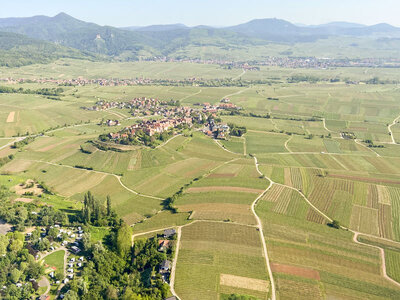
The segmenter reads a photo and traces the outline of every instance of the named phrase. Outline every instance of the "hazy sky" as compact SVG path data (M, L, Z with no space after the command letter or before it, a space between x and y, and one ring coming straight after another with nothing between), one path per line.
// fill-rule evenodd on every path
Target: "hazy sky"
M400 0L199 0L195 1L189 0L45 0L0 0L0 17L23 17L35 15L45 15L52 16L63 11L79 19L97 23L101 25L124 26L181 23L192 26L202 24L206 25L223 26L238 24L257 18L281 18L295 23L318 24L334 21L341 21L356 22L370 25L385 22L400 27Z

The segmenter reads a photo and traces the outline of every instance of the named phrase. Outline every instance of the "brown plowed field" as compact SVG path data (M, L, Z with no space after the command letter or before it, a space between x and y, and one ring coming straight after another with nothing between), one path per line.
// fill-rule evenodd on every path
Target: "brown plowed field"
M320 280L320 275L318 271L311 269L300 267L275 263L271 263L271 267L273 272L283 273L297 276L305 278L315 279L316 280Z

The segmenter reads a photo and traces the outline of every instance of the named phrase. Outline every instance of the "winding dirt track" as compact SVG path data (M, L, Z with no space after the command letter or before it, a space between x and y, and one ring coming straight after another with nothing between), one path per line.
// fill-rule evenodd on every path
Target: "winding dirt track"
M400 283L394 280L387 275L384 249L380 247L361 242L357 239L359 235L369 236L375 238L389 241L394 242L394 241L367 234L364 234L353 230L343 226L341 226L342 229L347 230L353 233L354 234L353 239L355 243L374 248L379 249L380 253L381 261L381 270L383 277L392 283L399 287L400 287ZM334 221L327 215L320 210L308 200L308 198L299 190L290 186L273 182L271 179L265 176L265 178L269 180L271 182L271 186L274 184L284 186L293 190L299 193L309 206L310 206L317 212L327 220L330 222ZM258 171L258 164L256 161L257 169ZM256 158L255 159L257 162Z
M398 117L394 119L392 123L388 125L388 130L390 134L392 140L392 144L396 144L396 143L392 130L391 131L392 126L393 126L399 121L400 117L400 114Z

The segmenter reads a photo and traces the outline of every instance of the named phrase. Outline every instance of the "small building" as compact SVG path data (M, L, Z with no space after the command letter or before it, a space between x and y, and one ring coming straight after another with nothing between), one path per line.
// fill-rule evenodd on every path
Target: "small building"
M171 245L170 240L159 240L158 242L159 246L158 251L163 252L164 252L168 249L169 249Z
M165 260L160 264L160 268L159 272L163 274L169 272L171 268L171 261L167 260Z
M176 230L174 229L167 229L165 230L164 231L164 236L165 238L169 238L175 235L176 234Z
M71 252L75 253L73 254L78 254L81 250L77 247L76 246L72 246L71 248Z

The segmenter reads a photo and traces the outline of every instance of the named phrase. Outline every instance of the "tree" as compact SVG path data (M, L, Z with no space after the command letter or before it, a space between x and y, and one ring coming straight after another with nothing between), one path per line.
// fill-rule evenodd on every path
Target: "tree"
M13 239L10 243L8 249L9 247L9 250L16 253L20 251L23 247L23 242L17 239Z
M329 226L336 229L340 229L341 227L341 226L338 220L332 220L332 222L328 224Z
M113 286L111 285L109 286L108 287L106 293L106 299L112 300L116 299L114 300L118 299L118 293L117 289Z
M122 257L126 257L129 253L131 249L131 238L132 240L131 234L132 236L131 228L125 223L124 222L118 230L117 235L117 239L116 243L118 254Z
M0 234L0 256L5 255L7 251L7 248L9 244L9 240L8 237L2 234Z
M111 214L111 199L109 195L107 195L107 216L110 216Z
M22 271L19 270L15 268L11 270L10 275L10 280L14 283L18 283L18 282L20 279L22 275Z
M86 232L82 235L82 239L81 241L83 245L84 250L88 251L92 246L91 241L91 237L90 233Z
M59 230L57 228L53 227L49 229L48 234L51 238L56 239L59 232Z
M78 296L77 292L73 291L74 290L69 290L64 296L64 300L79 300L79 296Z

